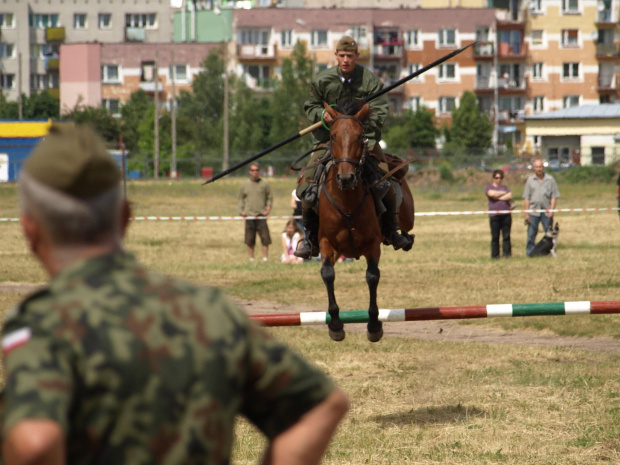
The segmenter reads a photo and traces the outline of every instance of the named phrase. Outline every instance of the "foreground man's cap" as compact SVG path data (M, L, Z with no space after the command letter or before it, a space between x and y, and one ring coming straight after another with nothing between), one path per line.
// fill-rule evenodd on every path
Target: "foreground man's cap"
M108 152L102 139L91 129L85 126L53 125L44 140L38 144L24 164L23 169L31 176L43 184L77 198L88 198L104 192L116 186L120 181L121 177L119 168Z
M357 41L356 43L355 39L349 36L343 36L337 44L336 51L340 51L357 52L358 50Z

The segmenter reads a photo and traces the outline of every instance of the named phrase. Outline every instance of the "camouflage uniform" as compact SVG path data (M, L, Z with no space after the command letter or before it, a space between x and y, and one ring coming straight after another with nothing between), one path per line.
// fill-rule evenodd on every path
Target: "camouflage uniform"
M334 387L330 380L252 322L217 289L197 287L182 281L148 272L127 252L118 252L73 264L54 277L47 288L31 296L11 311L3 330L3 346L6 381L0 406L3 436L19 421L27 419L48 419L56 422L64 429L68 463L143 464L229 464L234 423L237 413L243 414L269 438L273 438L326 398Z

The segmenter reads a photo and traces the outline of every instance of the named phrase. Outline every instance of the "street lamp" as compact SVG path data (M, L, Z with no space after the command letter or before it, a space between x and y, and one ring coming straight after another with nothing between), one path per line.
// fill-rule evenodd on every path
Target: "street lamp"
M220 8L216 4L212 12L216 15L221 16L223 22L225 27L225 38L224 61L225 70L224 77L224 91L223 114L224 121L223 150L224 151L223 158L222 169L227 170L229 166L229 97L229 86L227 69L228 63L228 48L229 44L228 27L228 23Z
M312 79L314 80L315 76L316 62L316 50L314 47L312 50ZM310 32L310 36L312 36L312 31L308 25L304 20L298 18L296 21L297 24ZM311 46L311 39L309 42L309 46Z

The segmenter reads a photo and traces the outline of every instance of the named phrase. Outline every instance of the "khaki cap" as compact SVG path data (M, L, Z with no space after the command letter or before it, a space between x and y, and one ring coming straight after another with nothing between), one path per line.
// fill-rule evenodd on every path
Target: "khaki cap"
M357 52L358 50L357 41L356 43L355 39L349 36L343 36L338 43L336 49L336 51L342 51Z
M119 168L108 152L102 139L91 129L85 126L52 125L48 135L38 144L23 165L24 171L38 181L47 186L78 198L86 198L94 196L112 188L118 184L121 178Z

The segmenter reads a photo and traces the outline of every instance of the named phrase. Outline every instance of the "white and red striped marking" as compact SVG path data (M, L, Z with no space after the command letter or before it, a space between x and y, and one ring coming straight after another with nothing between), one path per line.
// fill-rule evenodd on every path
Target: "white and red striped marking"
M379 309L379 321L392 322L455 319L465 319L499 317L509 317L542 316L614 314L620 312L620 301L576 301L574 302L536 303L516 304L496 304L477 306L434 307L390 309ZM303 326L328 324L331 318L328 312L301 312L303 313L280 314L266 314L250 315L251 318L266 326ZM340 317L343 323L363 323L368 322L368 310L355 310L353 311L340 311Z

